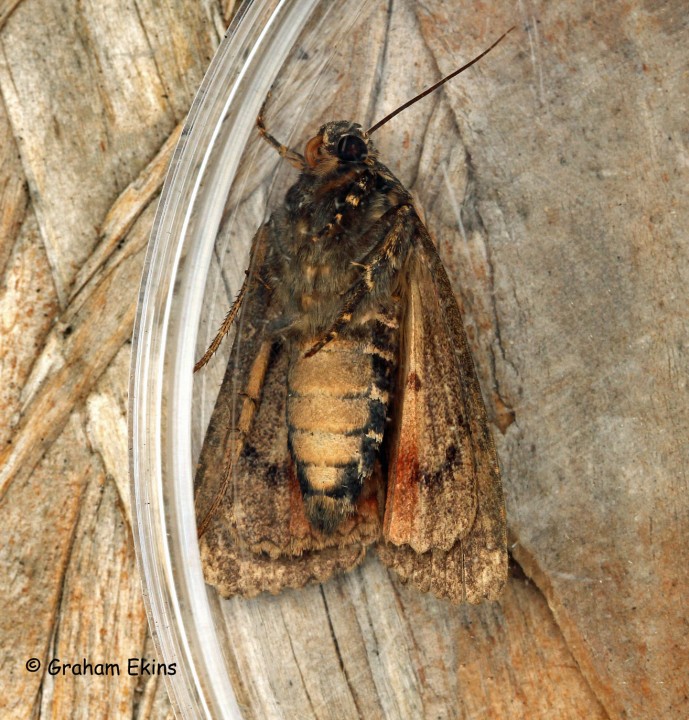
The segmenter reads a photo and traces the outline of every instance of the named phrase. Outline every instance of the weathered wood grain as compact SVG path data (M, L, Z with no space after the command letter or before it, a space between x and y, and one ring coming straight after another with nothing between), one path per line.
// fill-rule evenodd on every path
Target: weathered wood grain
M582 718L607 718L579 671L539 591L525 579L513 576L501 604L456 608L399 585L373 557L360 570L322 586L287 592L284 597L226 603L228 643L236 664L235 680L248 717L383 718ZM260 624L265 632L247 634Z
M0 272L4 272L8 257L12 251L14 241L24 220L28 201L28 195L17 147L4 103L0 101Z
M0 711L3 717L76 717L161 718L172 716L163 681L159 677L127 676L127 658L157 656L150 642L131 537L126 430L129 343L144 252L156 200L183 117L216 46L222 28L221 9L212 3L68 4L27 0L0 8L0 157L0 271L0 383L3 491L0 502L2 587L2 637ZM53 657L65 662L120 663L120 677L79 677L49 674L46 663ZM32 656L42 662L41 671L29 674L24 665Z
M533 5L521 51L528 63L512 62L504 69L502 97L488 112L478 113L487 89L472 74L461 87L467 98L462 136L477 179L464 232L485 237L495 306L495 384L516 415L500 446L507 471L508 512L516 544L513 552L544 592L578 663L611 717L684 717L689 712L685 649L689 640L686 609L689 514L686 493L689 418L686 340L687 324L686 204L682 201L687 180L685 95L689 89L689 64L680 49L689 36L685 7L678 3L619 3L594 12L579 6ZM442 22L426 30L444 65L452 37ZM443 13L441 2L424 7Z
M18 482L12 486L3 500L3 538L1 560L3 583L1 623L3 643L2 672L3 692L0 701L3 715L7 717L29 717L41 701L44 673L29 674L25 669L25 663L31 658L46 659L53 640L65 570L70 561L75 528L81 509L82 497L88 484L98 479L97 466L86 456L86 464L80 464L84 439L78 415L74 415L62 436L36 470L26 482ZM86 646L80 649L87 652Z
M340 104L367 124L483 47L513 23L518 27L498 53L381 131L375 139L392 168L416 194L456 285L496 433L504 473L514 554L533 582L516 573L499 605L457 609L400 586L372 557L361 570L320 587L244 602L219 603L233 681L248 718L323 718L685 718L689 713L686 665L689 513L686 474L689 457L687 237L689 22L683 3L497 3L399 2L374 3L365 31L344 39L305 120L303 97L276 94L272 107L275 132L298 126L298 145ZM231 2L56 3L52 0L7 1L0 4L0 350L1 466L0 713L5 717L172 717L162 679L56 677L24 670L29 657L112 662L140 655L152 658L132 549L125 430L128 347L144 248L160 183L184 115L233 7ZM246 191L261 193L259 172Z

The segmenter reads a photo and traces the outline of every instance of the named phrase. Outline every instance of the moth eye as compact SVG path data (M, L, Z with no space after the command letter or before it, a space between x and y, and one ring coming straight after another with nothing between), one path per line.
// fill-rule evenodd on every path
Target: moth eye
M360 161L366 158L368 153L366 144L363 139L355 135L344 135L339 139L337 147L337 154L340 159L348 162L355 161Z

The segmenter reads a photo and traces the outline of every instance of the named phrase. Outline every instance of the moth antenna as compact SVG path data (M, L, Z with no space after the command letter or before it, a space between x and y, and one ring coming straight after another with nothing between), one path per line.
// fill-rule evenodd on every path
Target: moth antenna
M249 278L249 272L247 271L241 288L233 304L220 327L215 337L202 357L195 364L193 371L195 373L207 364L210 359L220 346L222 340L232 327L246 294L248 288Z
M404 110L434 91L447 82L479 61L499 44L516 26L512 26L497 39L493 44L470 61L442 79L416 96L403 104L372 126L367 132L368 136L378 129Z

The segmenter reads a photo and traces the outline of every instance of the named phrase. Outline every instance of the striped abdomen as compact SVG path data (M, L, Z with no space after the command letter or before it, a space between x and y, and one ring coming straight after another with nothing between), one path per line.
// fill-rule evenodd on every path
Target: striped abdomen
M375 319L360 328L370 340L335 339L311 357L303 357L313 343L307 343L295 350L288 375L287 423L290 450L304 499L306 515L313 526L326 533L332 532L344 518L352 514L366 479L371 475L383 437L390 398L391 383L396 367L396 323Z

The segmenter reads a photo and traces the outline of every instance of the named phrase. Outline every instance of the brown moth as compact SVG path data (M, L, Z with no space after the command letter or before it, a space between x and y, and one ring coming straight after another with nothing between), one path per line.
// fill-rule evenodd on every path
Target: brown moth
M238 328L227 368L205 438L195 480L200 544L206 580L225 596L249 596L322 581L361 562L368 546L375 544L381 561L420 590L456 602L498 598L507 575L505 512L497 458L458 306L437 250L405 187L379 159L370 135L395 114L484 56L506 33L488 50L366 131L350 121L326 122L306 145L303 155L283 146L265 130L262 110L257 122L260 134L301 172L282 205L258 231L251 247L251 269L225 322L195 371L206 363L236 319Z

